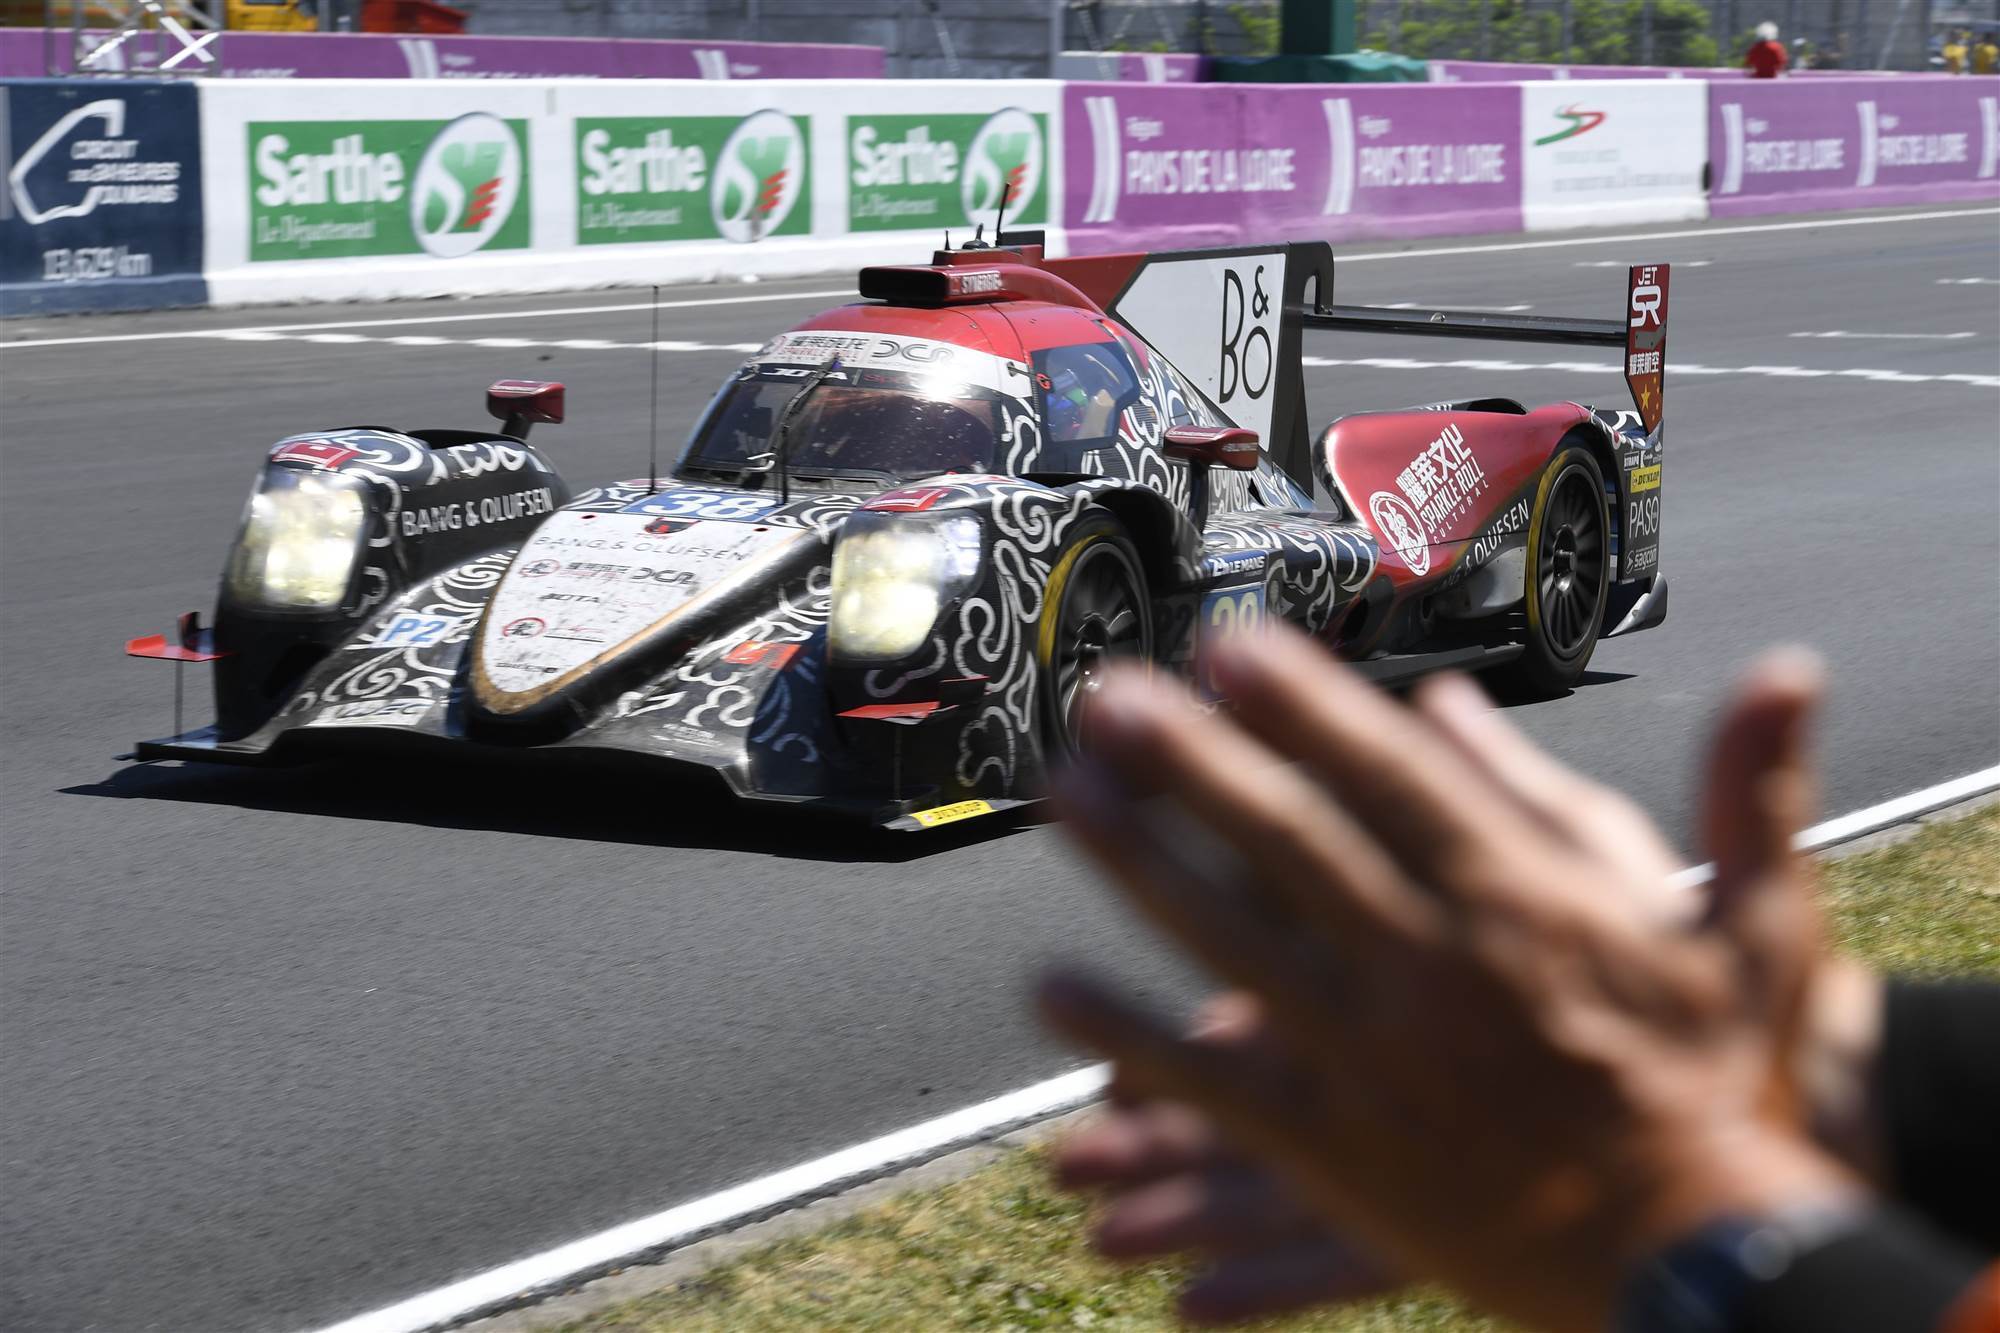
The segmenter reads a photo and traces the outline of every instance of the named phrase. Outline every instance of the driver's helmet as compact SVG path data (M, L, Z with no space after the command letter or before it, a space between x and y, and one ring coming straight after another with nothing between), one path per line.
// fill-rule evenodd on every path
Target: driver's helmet
M1101 438L1111 435L1120 392L1130 382L1130 375L1118 367L1111 344L1084 344L1065 349L1051 361L1048 397L1051 437L1058 441Z

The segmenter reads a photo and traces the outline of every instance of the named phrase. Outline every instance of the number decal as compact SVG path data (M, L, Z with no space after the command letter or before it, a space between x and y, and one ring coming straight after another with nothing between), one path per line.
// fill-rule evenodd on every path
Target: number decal
M689 489L670 491L641 499L625 506L623 512L671 517L723 521L751 521L765 516L782 506L782 501L777 497L758 494Z
M1203 635L1225 638L1238 634L1253 632L1260 627L1265 611L1262 586L1212 592L1203 600Z
M372 639L355 643L355 647L372 649L422 647L438 644L453 630L463 624L463 618L404 614L391 621Z

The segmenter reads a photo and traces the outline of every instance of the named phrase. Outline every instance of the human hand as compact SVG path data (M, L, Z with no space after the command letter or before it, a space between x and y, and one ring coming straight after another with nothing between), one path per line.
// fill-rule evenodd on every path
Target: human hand
M1818 683L1813 668L1782 658L1761 668L1732 712L1713 761L1704 825L1718 865L1712 908L1695 928L1666 927L1668 856L1655 835L1606 836L1644 818L1599 799L1523 741L1491 732L1485 705L1465 682L1433 681L1401 710L1293 634L1272 634L1218 649L1210 670L1238 707L1232 719L1199 716L1177 690L1129 676L1106 685L1092 723L1098 750L1063 792L1073 832L1136 901L1225 979L1264 1001L1282 1074L1225 1047L1180 1039L1094 983L1071 977L1045 986L1044 1005L1055 1026L1113 1056L1130 1091L1198 1107L1246 1152L1278 1168L1321 1217L1401 1271L1442 1279L1502 1313L1558 1329L1599 1325L1626 1265L1712 1217L1853 1192L1853 1179L1803 1139L1785 1053L1796 1039L1817 944L1805 882L1788 843L1811 797L1802 732ZM1177 807L1169 819L1133 798L1156 788Z
M1390 1273L1327 1225L1267 1166L1232 1147L1209 1116L1187 1104L1127 1097L1114 1074L1107 1107L1064 1139L1055 1152L1055 1178L1064 1189L1098 1191L1104 1196L1092 1237L1095 1249L1109 1259L1131 1261L1185 1252L1203 1265L1180 1293L1179 1313L1191 1322L1223 1325L1373 1296L1399 1285ZM1223 992L1204 1005L1188 1038L1232 1049L1248 1059L1263 1058L1263 1021L1253 998L1239 992Z

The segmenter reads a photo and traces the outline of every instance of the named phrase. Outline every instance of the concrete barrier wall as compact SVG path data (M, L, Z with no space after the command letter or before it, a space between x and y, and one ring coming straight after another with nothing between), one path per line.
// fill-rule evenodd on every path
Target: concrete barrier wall
M1259 244L1288 239L1359 240L1684 221L1725 214L2000 198L2000 80L1913 77L1737 82L1686 80L1299 86L1023 81L210 80L172 85L136 80L1 81L0 314L494 293L838 272L871 262L920 260L945 237L995 222L1003 186L1011 187L1008 226L1045 228L1051 253Z

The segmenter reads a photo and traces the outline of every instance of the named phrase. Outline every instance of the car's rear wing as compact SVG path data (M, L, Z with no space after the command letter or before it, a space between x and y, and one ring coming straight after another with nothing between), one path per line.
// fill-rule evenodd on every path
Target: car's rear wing
M1359 332L1559 344L1623 347L1625 358L1625 379L1647 436L1655 435L1662 422L1670 264L1632 265L1624 317L1611 320L1328 304L1305 309L1301 315L1304 327Z
M1257 430L1269 454L1304 488L1311 489L1310 430L1303 375L1303 333L1312 329L1625 347L1625 376L1647 436L1660 425L1669 280L1668 265L1642 265L1631 269L1624 319L1592 320L1442 310L1427 311L1333 304L1336 260L1328 243L1316 241L1212 249L1080 256L1036 262L1072 285L1163 353L1233 423ZM1040 242L1039 234L1002 237L1003 244Z

